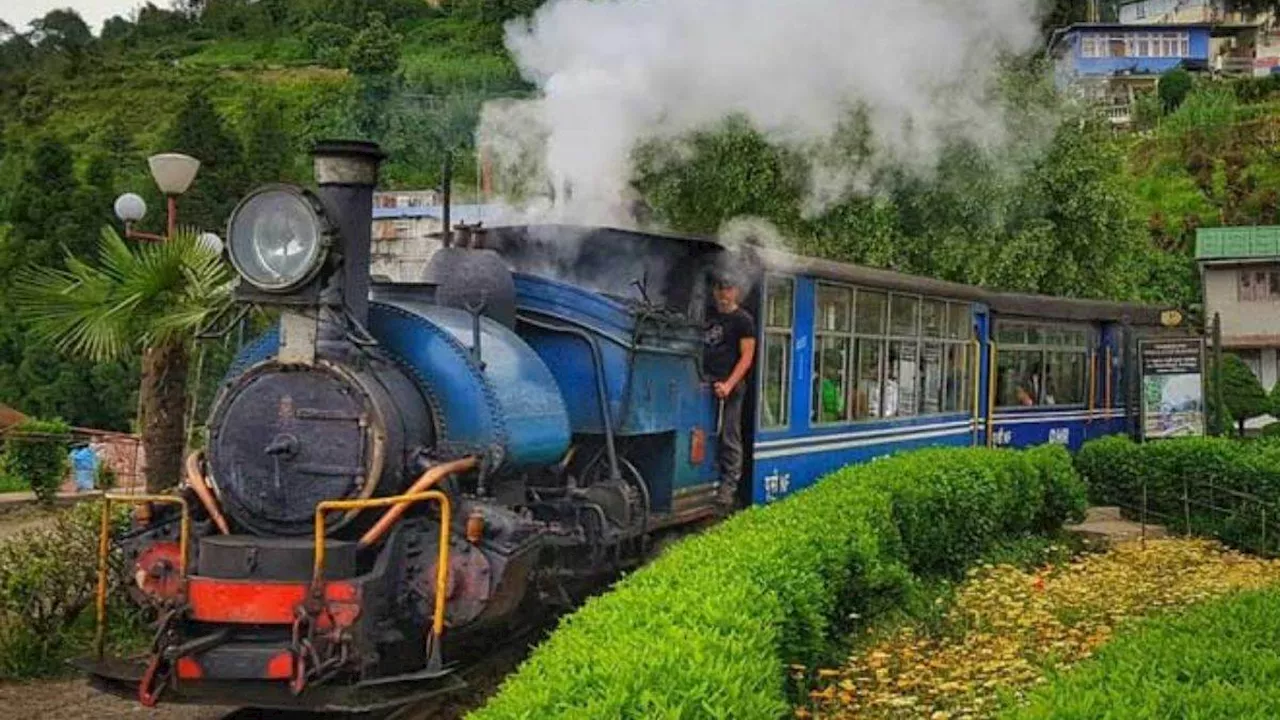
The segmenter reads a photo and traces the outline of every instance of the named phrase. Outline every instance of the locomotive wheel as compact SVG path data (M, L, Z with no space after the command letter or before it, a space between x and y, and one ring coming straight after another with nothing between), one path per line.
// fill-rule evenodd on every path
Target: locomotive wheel
M610 519L621 527L627 534L644 532L651 509L649 490L640 471L624 456L618 455L618 468L622 481L622 486L609 481L610 469L605 450L600 449L587 465L582 477L588 498L600 505Z

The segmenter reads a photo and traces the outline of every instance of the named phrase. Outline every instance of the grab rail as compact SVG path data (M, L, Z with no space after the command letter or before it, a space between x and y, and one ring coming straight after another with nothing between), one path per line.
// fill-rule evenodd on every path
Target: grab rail
M988 376L988 398L986 432L986 444L988 448L994 447L993 429L996 400L997 358L998 346L996 342L990 341Z
M431 635L428 639L428 658L433 657L436 642L443 633L449 568L451 506L449 497L441 491L431 490L417 493L396 496L351 500L330 500L319 503L316 508L314 526L315 551L312 584L314 592L323 592L323 576L326 553L324 514L330 511L360 510L374 507L405 506L432 500L439 502L441 506L440 533L437 565L435 601Z
M103 658L105 639L108 561L110 534L110 514L112 503L117 502L136 505L147 503L170 504L181 506L181 518L179 544L179 571L181 592L185 592L187 577L188 550L190 531L190 514L187 500L179 496L149 494L145 495L126 495L109 493L104 495L103 499L98 550L98 573L96 595L96 623L94 645L95 653L98 659Z
M977 445L981 412L980 406L981 398L981 375L980 371L981 355L981 343L975 338L969 342L974 352L973 376L972 413L973 417L972 428L972 446Z
M1096 409L1097 351L1090 351L1089 358L1088 387L1087 392L1088 396L1087 423L1091 423Z
M1112 407L1112 350L1110 346L1107 346L1105 352L1105 359L1106 371L1104 387L1104 408L1110 416L1110 411Z

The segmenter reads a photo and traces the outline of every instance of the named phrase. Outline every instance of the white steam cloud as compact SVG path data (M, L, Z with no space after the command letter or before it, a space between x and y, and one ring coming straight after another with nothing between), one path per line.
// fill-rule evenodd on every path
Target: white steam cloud
M855 109L863 113L871 133L874 164L921 170L931 167L947 137L962 137L986 146L999 146L1005 135L1004 111L992 94L1003 54L1027 52L1039 43L1036 0L551 0L532 17L507 26L506 41L521 70L541 91L539 99L490 104L483 110L478 138L503 189L523 196L527 213L544 220L618 224L630 222L632 151L640 140L671 138L714 126L732 114L742 115L773 140L804 150L815 160L810 177L812 202L818 207L865 187L869 172L815 159Z

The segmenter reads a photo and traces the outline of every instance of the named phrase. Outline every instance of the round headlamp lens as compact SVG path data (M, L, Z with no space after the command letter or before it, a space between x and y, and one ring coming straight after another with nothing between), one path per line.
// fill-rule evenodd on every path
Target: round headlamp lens
M266 190L250 197L239 208L232 220L229 233L229 247L233 264L248 282L263 290L288 290L309 279L322 260L322 237L321 220L311 205L299 194L285 190Z

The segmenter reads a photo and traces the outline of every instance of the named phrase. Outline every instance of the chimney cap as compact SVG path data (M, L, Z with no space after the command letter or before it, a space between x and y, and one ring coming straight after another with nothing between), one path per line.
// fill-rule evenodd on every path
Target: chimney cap
M376 143L350 140L318 141L312 150L314 176L318 185L374 186L378 185L378 171L380 165L386 156Z
M316 156L342 156L362 158L374 161L380 161L385 160L387 156L377 143L357 140L319 140L314 144L311 155Z

